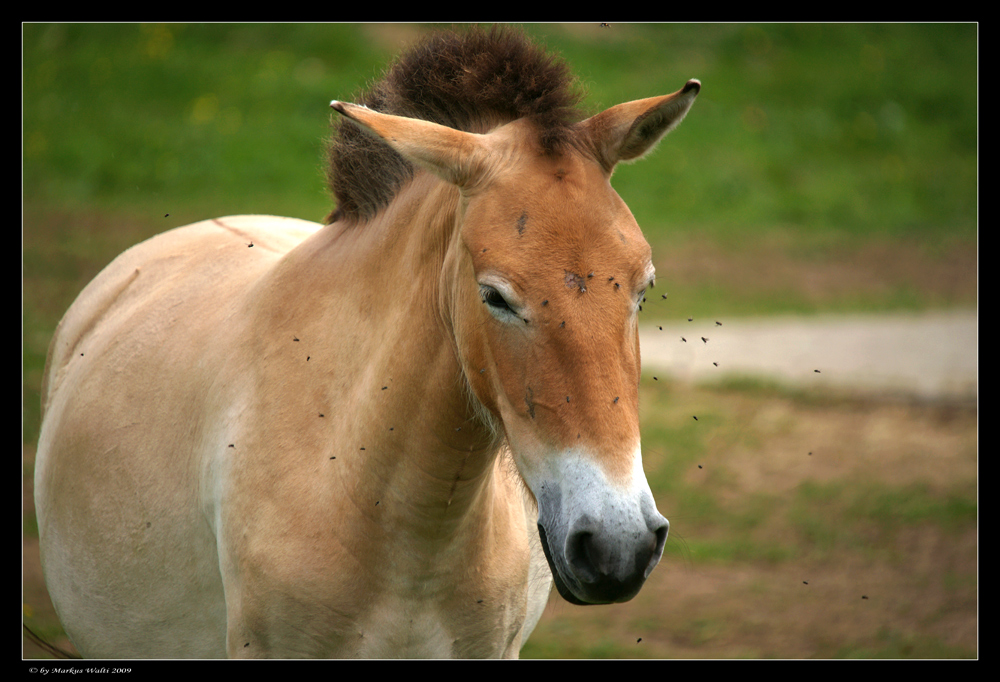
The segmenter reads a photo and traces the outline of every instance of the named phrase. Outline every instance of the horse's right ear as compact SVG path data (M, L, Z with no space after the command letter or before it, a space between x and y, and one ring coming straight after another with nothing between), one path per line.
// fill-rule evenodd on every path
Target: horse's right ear
M365 130L381 139L406 159L429 170L445 180L461 187L477 179L490 155L488 136L462 131L427 121L377 112L367 107L334 100L330 106L340 114L360 125Z
M628 102L614 106L582 122L583 134L588 140L600 163L609 174L617 163L637 159L652 149L663 137L680 123L690 108L700 90L701 84L697 79L691 79L677 92L667 95Z

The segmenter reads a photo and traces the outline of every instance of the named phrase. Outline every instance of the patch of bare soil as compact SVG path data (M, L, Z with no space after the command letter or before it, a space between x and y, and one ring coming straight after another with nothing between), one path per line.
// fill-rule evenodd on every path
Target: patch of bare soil
M975 490L977 478L977 423L975 410L970 406L942 405L912 405L866 400L822 407L803 406L791 398L772 397L764 400L743 399L738 423L729 425L736 433L715 444L706 464L722 464L730 474L729 494L742 497L764 491L771 493L790 493L805 480L821 483L850 480L866 480L894 487L922 484L933 494L943 494L956 489ZM741 441L746 435L753 435L749 443Z
M892 239L876 239L844 241L819 240L814 244L803 244L800 236L792 237L776 232L761 239L725 245L706 239L686 239L682 242L653 244L654 261L659 278L691 288L708 284L716 290L743 292L749 300L759 297L772 298L790 292L818 309L847 300L879 301L907 291L916 299L938 306L976 306L978 286L978 250L975 242L960 241L938 244Z

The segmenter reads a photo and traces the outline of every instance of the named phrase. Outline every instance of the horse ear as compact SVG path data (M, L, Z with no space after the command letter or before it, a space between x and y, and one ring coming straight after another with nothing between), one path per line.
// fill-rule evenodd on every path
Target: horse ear
M691 79L677 92L667 95L628 102L614 106L582 122L584 134L589 140L598 159L609 173L618 162L637 159L652 149L663 137L680 123L690 108L701 88L699 80Z
M331 107L369 132L380 138L405 158L429 170L445 180L463 187L478 176L484 159L488 158L489 152L486 136L461 131L428 121L381 113L360 105L336 101L331 101Z

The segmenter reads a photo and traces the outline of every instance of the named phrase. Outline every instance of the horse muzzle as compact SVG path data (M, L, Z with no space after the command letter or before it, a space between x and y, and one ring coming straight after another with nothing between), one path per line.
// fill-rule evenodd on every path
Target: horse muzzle
M536 496L539 508L538 531L558 591L563 598L574 604L602 604L624 602L635 597L661 557L669 527L668 521L659 513L640 467L640 476L630 490L609 486L595 466L583 463L562 485L551 481L542 486Z

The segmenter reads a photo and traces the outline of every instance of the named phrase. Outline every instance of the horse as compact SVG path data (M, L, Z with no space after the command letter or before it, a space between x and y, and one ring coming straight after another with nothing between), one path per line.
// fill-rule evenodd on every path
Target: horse
M88 284L59 323L49 349L42 388L43 418L36 459L35 496L44 574L53 603L70 639L84 656L105 658L516 657L541 616L553 586L572 605L610 604L633 599L661 557L669 525L657 508L642 467L638 411L640 369L637 312L654 275L649 244L609 180L616 164L640 158L682 120L701 88L696 79L671 94L622 103L585 118L568 67L516 30L495 28L438 34L405 54L356 102L331 102L330 184L338 206L323 223L261 215L220 217L165 232L124 251Z

